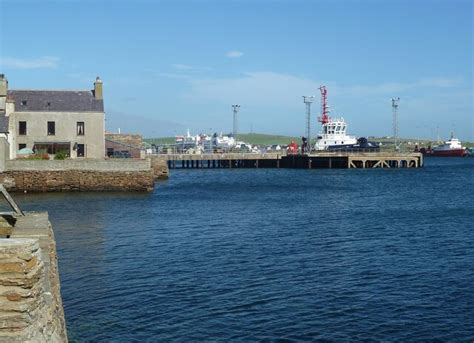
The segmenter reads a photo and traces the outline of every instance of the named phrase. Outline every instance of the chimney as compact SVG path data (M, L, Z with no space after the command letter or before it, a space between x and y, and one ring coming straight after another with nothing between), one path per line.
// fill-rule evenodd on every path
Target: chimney
M7 91L8 89L8 82L4 74L0 74L0 111L1 113L5 113L6 109Z
M7 95L8 83L7 79L6 79L4 74L0 74L0 97L6 97Z
M96 80L94 83L94 97L97 99L103 99L103 83L99 76L98 77L97 75Z

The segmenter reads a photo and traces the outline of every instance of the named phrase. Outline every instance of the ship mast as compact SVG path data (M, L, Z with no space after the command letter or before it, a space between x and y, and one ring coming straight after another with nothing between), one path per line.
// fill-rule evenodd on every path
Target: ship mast
M319 89L321 93L321 116L317 118L320 123L325 124L329 122L329 117L328 112L329 114L329 109L327 103L327 91L326 86L322 85Z

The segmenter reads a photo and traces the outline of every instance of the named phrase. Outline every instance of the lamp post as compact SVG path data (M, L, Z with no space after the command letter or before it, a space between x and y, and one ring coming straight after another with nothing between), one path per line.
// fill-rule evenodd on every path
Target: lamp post
M311 104L314 100L314 96L303 96L304 103L306 104L306 133L307 145L306 149L308 153L311 152Z
M237 115L239 111L240 107L240 105L238 104L234 104L233 106L232 104L233 112L233 135L235 140L237 140L238 128L238 120Z

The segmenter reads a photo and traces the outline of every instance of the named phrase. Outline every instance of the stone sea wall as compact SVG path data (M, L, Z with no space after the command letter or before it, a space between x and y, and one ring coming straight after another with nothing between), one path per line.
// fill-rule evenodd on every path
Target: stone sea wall
M168 169L166 163L152 163L148 160L63 160L12 160L6 161L6 170L0 174L0 183L3 183L7 190L15 192L39 192L74 191L131 191L148 192L153 190L155 178L168 178Z
M24 171L8 171L0 174L0 181L8 191L19 192L49 192L72 191L130 191L149 192L153 190L154 184L154 171L151 169L147 171L124 172L114 171L105 172L101 171L67 170L59 171L26 170Z
M60 290L60 284L54 235L46 213L27 213L26 215L14 219L10 238L0 238L0 342L67 342L67 334Z
M168 179L169 175L169 169L166 161L164 160L160 160L153 158L151 160L151 168L153 169L154 173L155 179Z

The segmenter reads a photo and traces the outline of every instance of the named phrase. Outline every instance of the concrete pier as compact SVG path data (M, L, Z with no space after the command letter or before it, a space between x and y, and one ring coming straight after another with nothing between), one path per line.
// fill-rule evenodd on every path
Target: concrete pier
M190 154L170 154L152 155L152 160L166 161L168 168L173 169L178 167L185 168L287 168L312 169L331 169L336 168L340 169L391 168L419 168L423 166L423 155L419 153L377 152L329 152L326 151L307 154L265 153L230 153Z

